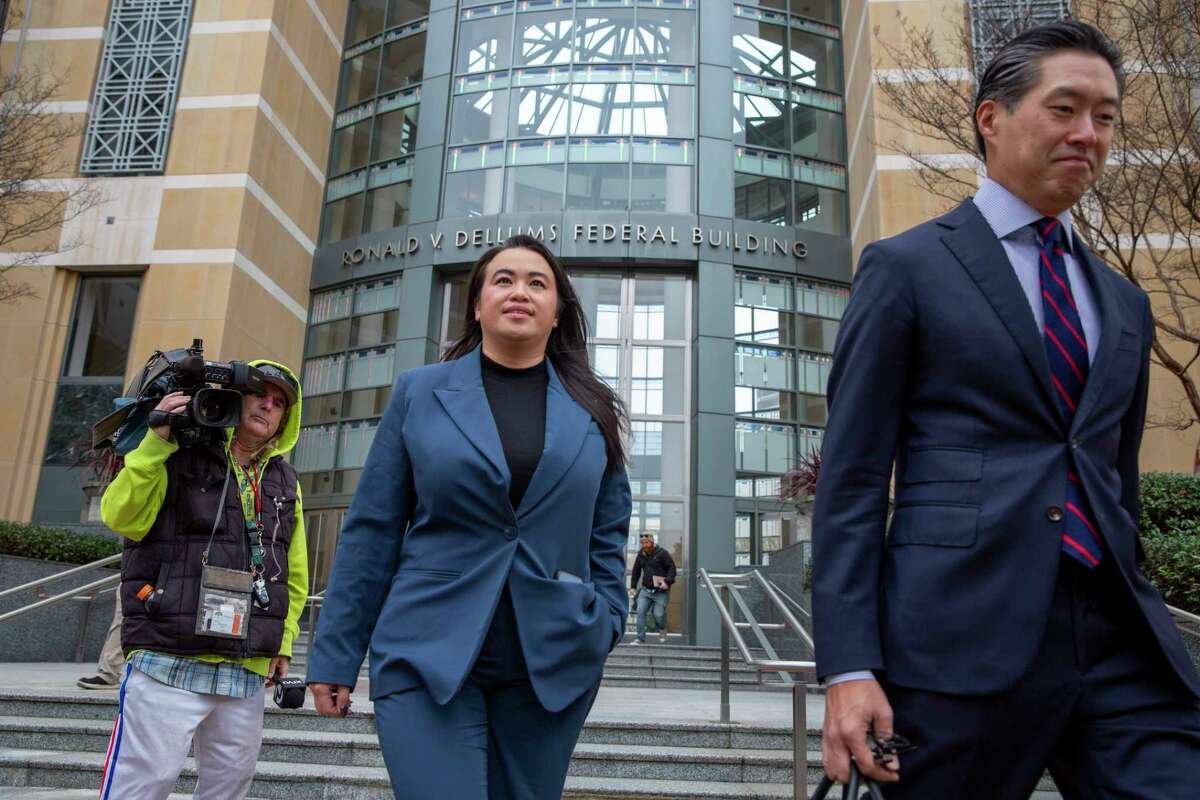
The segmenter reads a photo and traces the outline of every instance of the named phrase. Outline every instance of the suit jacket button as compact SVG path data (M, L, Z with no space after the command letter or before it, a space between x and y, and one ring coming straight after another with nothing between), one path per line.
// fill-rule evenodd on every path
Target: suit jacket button
M1046 516L1049 521L1056 523L1062 521L1063 517L1063 513L1062 509L1056 506L1051 506L1046 511Z
M504 533L505 539L511 541L516 538L516 532L512 529L505 529Z

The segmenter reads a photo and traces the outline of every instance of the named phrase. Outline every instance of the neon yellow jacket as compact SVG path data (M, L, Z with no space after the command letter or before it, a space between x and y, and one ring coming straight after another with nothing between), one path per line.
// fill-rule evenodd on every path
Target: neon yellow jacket
M176 442L164 440L152 430L148 430L140 445L125 456L123 468L106 490L101 501L101 519L113 531L134 541L142 540L154 525L166 495L168 478L165 461L180 448ZM279 655L291 657L293 643L299 631L299 620L308 596L308 564L300 487L296 486L297 496L294 528L288 551L288 587L289 603ZM266 457L282 456L293 448L299 437L301 396L297 387L297 401L290 406L276 448ZM268 675L270 659L263 657L236 659L218 655L202 655L193 658L210 663L223 662L237 663L248 670L264 677ZM285 365L266 360L254 360L251 365L271 364L296 377ZM234 434L231 428L227 434L227 441Z

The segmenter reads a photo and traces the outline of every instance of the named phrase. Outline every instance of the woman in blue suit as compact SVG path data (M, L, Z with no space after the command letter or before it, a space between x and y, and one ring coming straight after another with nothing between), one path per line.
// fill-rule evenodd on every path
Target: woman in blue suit
M470 323L440 363L407 371L397 380L343 527L307 673L319 713L344 714L365 653L370 648L370 687L382 749L396 797L405 800L559 800L573 748L597 692L605 659L623 633L628 600L624 587L624 551L632 505L621 440L626 417L618 397L588 366L585 315L562 267L540 241L519 235L482 255L469 276Z

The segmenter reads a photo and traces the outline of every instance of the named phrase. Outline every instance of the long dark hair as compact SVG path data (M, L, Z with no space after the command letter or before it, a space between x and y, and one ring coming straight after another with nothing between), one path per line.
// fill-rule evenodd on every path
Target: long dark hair
M509 238L502 244L488 250L475 262L468 281L467 322L464 331L442 357L443 362L458 359L482 344L482 327L473 312L480 297L488 264L500 253L509 249L521 248L535 252L547 262L554 276L558 299L558 325L551 330L545 351L569 395L587 411L596 422L605 439L609 470L615 470L624 465L624 449L622 435L627 426L627 417L623 403L610 386L595 376L588 359L586 315L561 263L539 239L521 233Z

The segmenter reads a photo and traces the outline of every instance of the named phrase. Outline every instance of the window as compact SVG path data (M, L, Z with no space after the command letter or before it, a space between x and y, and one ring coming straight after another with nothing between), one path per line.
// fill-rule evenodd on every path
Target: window
M367 193L365 206L366 224L366 232L373 232L398 227L407 223L410 205L411 182L402 182L371 190Z
M657 212L694 213L695 207L694 171L692 167L634 163L632 167L631 188L631 205L634 210Z
M518 49L515 60L516 66L540 66L566 64L571 62L573 32L572 9L532 14L520 14L517 18L517 37Z
M511 63L512 35L510 26L506 22L498 24L494 19L481 19L461 22L459 33L458 57L456 70L458 74L488 72L509 67Z
M452 119L449 144L477 143L503 139L505 135L508 98L509 93L506 89L454 96L452 103ZM560 111L565 120L565 107Z
M844 163L846 159L845 147L844 122L841 114L814 108L799 104L793 104L791 108L791 150L794 155L827 161Z
M192 0L161 0L151 3L134 0L113 0L83 145L80 172L94 174L140 174L161 172L164 168L192 11Z
M613 210L627 210L628 202L630 168L628 164L587 164L573 163L568 165L566 204L566 209Z
M122 395L140 286L140 277L82 276L79 280L72 322L60 376L54 396L42 465L34 501L33 520L41 522L98 522L97 509L86 508L82 484L91 477L87 466L93 456L91 448L91 425L114 410L113 400Z
M1025 0L1019 3L1008 0L970 0L968 5L971 25L972 53L976 75L981 75L988 64L1001 47L1020 32L1033 26L1068 18L1070 14L1070 0Z
M63 373L64 377L94 377L103 376L123 378L129 356L129 349L141 279L134 277L111 278L86 276L80 279L78 298L66 362Z
M694 1L565 3L554 0L532 0L519 3L474 3L461 10L449 126L447 176L443 192L443 216L491 214L498 208L517 213L574 209L695 213L694 159L696 127L696 14ZM468 170L497 168L496 177L453 175ZM502 157L479 162L474 149L490 152L495 147ZM551 187L557 184L564 188L556 198Z
M368 119L358 123L335 131L332 140L330 174L334 176L363 167L368 161L372 121Z
M398 332L401 278L387 276L313 295L302 385L304 396L303 418L308 426L302 429L293 462L301 475L302 488L311 494L352 493L387 403L395 374L394 343Z
M380 61L380 50L375 48L345 61L342 66L339 85L338 108L343 108L355 105L369 99L375 95L378 81Z
M506 190L505 210L509 212L550 212L561 211L564 173L564 165L561 163L511 167L505 173L507 185Z
M383 31L387 0L352 0L349 4L349 14L346 31L346 44L354 44Z
M797 183L793 186L795 190L795 225L803 228L833 235L849 235L847 203L845 193L838 190Z
M384 46L380 71L379 92L384 93L409 86L422 80L425 51L426 35L423 31L391 42Z
M413 21L422 17L428 16L430 9L430 0L390 0L386 23L388 28Z
M732 20L734 69L756 77L785 79L787 75L787 28L781 25L771 24L741 17L736 17Z
M376 118L374 141L372 147L371 161L376 161L408 155L415 151L418 127L419 106L413 105L405 108L383 114Z
M542 86L515 90L513 94L514 99L509 134L515 137L564 135L567 131L569 88L565 86Z
M695 49L696 15L689 10L655 10L639 7L637 14L636 51L638 60L653 63L666 63L690 65L695 63Z
M838 40L812 33L797 30L793 28L790 32L791 38L790 63L790 73L792 81L804 85L817 87L839 92L842 84L842 72L840 56L841 46Z
M765 147L783 150L788 147L787 118L787 102L778 99L734 92L733 129L735 143L757 147Z
M361 231L363 218L364 198L362 194L356 194L337 200L326 205L321 237L323 242L331 242L338 241L358 235Z
M576 46L576 61L580 63L599 63L629 61L633 60L635 50L634 45L633 26L634 10L595 10L579 8L575 28Z
M444 216L451 217L457 216L468 217L496 214L500 212L503 186L501 168L495 168L452 173L447 175L446 180L444 207Z
M792 224L789 195L791 186L788 180L736 173L734 195L734 214L736 218L769 224L784 226Z
M736 424L735 443L739 476L737 497L764 498L763 480L776 482L767 494L779 503L778 476L819 446L827 416L825 394L832 362L831 352L848 294L847 287L799 280L789 277L738 272L735 278L734 321L735 346L733 372ZM763 511L764 505L739 506L739 510Z

